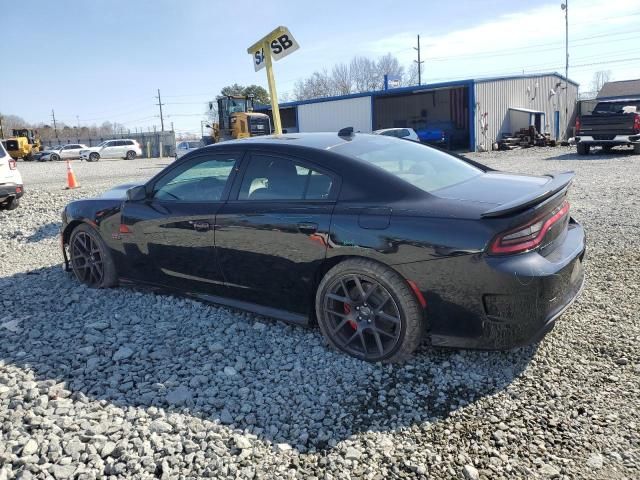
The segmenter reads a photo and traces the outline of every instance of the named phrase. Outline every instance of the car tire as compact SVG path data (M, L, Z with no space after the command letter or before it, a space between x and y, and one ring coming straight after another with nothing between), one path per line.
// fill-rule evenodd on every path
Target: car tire
M53 161L58 161L60 160L60 156L56 154L52 154L51 156L50 154L50 160Z
M130 160L132 160L136 158L136 152L134 151L128 151L125 159Z
M118 279L116 267L109 249L96 230L86 224L81 224L72 231L68 244L70 261L72 270L79 281L92 288L109 288L117 285Z
M370 260L354 258L341 262L329 270L324 276L317 288L315 306L317 319L322 333L330 345L352 356L367 361L401 362L409 358L422 341L425 329L423 311L415 295L405 280L395 271L379 263Z
M577 151L578 155L588 155L590 150L590 145L579 142L577 145Z
M89 156L88 160L94 162L92 161L97 161L100 159L100 155L96 152L92 152Z
M20 204L20 199L14 197L10 199L3 205L0 205L0 210L7 210L9 211L14 210L18 208Z
M636 154L640 154L640 143L637 143L633 145L633 153Z

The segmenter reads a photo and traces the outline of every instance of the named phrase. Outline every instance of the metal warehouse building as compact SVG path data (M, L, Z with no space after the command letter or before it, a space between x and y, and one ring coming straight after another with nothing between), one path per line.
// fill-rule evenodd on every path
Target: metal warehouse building
M488 148L503 135L534 125L539 132L551 133L552 138L559 139L569 132L573 121L578 93L578 84L556 73L465 80L391 89L280 104L282 127L288 132L299 132L336 131L347 126L353 126L355 131L368 132L382 128L403 127L418 129L431 128L441 129L447 132L447 146L453 149L475 150L481 147ZM256 109L271 114L269 107L263 106Z

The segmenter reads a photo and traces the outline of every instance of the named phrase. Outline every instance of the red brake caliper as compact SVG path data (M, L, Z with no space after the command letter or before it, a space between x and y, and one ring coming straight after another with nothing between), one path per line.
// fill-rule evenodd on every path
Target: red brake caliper
M349 304L345 303L344 302L343 307L344 313L348 315L351 311L351 308ZM351 327L355 330L357 329L357 324L355 320L349 320L348 322Z

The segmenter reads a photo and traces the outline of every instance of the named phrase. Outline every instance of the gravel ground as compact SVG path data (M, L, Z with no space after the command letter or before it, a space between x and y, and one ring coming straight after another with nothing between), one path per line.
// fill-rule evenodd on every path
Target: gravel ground
M146 160L72 164L83 188L66 192L64 164L19 164L28 191L20 208L13 212L0 212L0 462L0 480L11 478L299 478L303 479L486 478L640 479L640 324L637 311L640 304L640 157L624 153L578 157L568 147L481 154L471 156L499 169L531 173L572 170L578 173L571 193L573 215L585 226L588 235L587 286L582 296L540 345L508 352L458 351L423 346L412 361L400 366L366 364L327 349L318 331L294 327L259 316L129 287L96 292L83 287L61 269L57 234L61 209L69 200L96 194L116 184L149 177L169 161Z

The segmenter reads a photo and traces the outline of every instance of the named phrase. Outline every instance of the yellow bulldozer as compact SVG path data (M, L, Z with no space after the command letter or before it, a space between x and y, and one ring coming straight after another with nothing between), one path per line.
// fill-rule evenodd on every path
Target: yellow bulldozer
M28 129L12 129L12 137L6 140L6 145L7 151L12 158L16 160L21 159L28 161L33 160L33 155L41 150L41 143L37 131Z
M253 112L254 103L253 96L228 95L230 96L222 96L217 98L218 122L207 126L212 129L212 133L210 137L203 139L207 143L216 143L232 139L237 139L257 136L268 135L272 133L271 121L268 115L261 113ZM209 109L213 110L212 102Z

